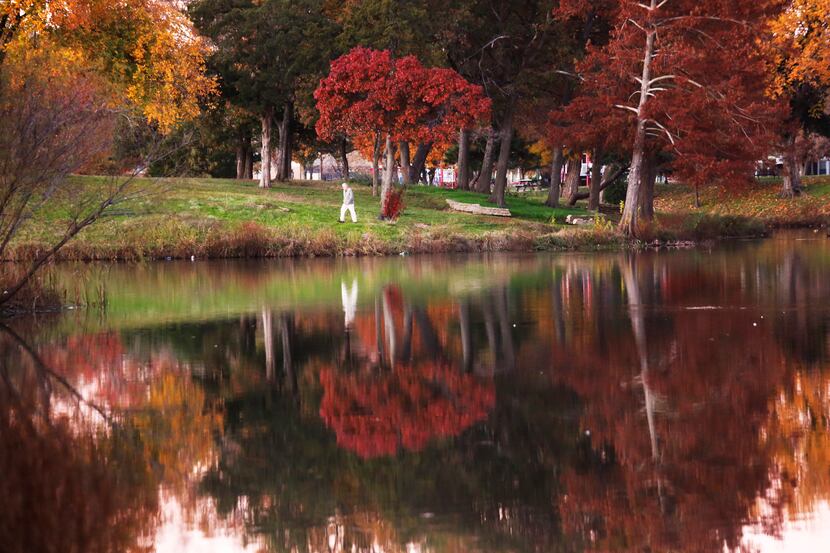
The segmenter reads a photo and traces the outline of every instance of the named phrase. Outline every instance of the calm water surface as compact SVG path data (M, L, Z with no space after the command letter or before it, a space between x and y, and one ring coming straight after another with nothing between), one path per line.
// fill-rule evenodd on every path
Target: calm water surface
M0 333L0 550L12 552L224 551L335 552L619 552L825 551L830 537L830 240L813 233L787 233L767 241L738 243L713 249L666 253L412 258L286 262L205 262L63 268L56 278L72 297L105 299L106 308L70 311L60 316L12 320Z

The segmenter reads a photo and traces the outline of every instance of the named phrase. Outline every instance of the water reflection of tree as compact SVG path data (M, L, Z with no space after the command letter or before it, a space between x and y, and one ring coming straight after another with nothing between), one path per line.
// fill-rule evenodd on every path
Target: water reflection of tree
M63 377L45 365L33 350L12 331L4 328L0 338L0 473L0 542L4 551L13 552L43 551L114 552L140 550L156 524L157 496L152 475L143 461L141 445L126 427L89 425L87 420L77 419L79 395Z
M372 331L380 326L378 321L355 321L355 328L368 330L367 336L349 337L363 342L363 354L348 354L351 367L326 366L319 371L319 379L323 393L320 406L320 414L326 425L334 430L339 444L365 458L394 454L401 448L412 451L422 450L432 440L455 436L486 417L496 400L492 381L477 378L455 365L447 358L432 320L423 308L406 305L398 289L389 287L384 290L381 309L387 356L378 351L368 355L366 351L379 341ZM364 316L370 318L377 317L377 311ZM403 324L396 326L396 318L401 319ZM419 347L413 348L413 340Z
M581 420L585 432L590 432L592 446L583 463L566 472L564 479L568 492L560 502L569 529L586 538L596 550L640 551L645 546L653 550L708 551L739 547L744 522L758 518L758 501L771 487L776 463L769 442L759 430L770 417L768 403L787 373L788 361L758 313L746 313L743 309L677 310L677 306L706 300L707 283L700 273L668 272L652 258L640 256L618 260L619 277L611 270L606 278L620 279L602 286L625 290L625 304L621 305L629 320L628 330L617 328L607 336L607 356L597 342L581 342L579 350L567 346L555 356L556 371L586 402ZM714 273L720 305L739 305L744 291L737 284L724 286L723 274ZM772 532L782 524L782 505L774 504L764 520Z
M785 512L806 513L830 495L828 421L826 317L816 306L828 293L823 265L803 252L794 258L693 253L664 264L663 255L552 257L542 271L452 297L421 298L387 285L375 298L361 288L361 304L347 333L341 309L259 310L240 317L73 337L36 349L70 384L79 382L108 416L114 407L133 421L117 417L119 434L96 433L90 444L68 433L61 447L76 449L84 467L96 461L123 494L150 477L149 491L163 483L191 508L202 500L216 504L220 516L207 525L237 520L251 540L272 551L403 551L408 544L435 551L710 551L740 544L742 526L760 519L773 534L781 528ZM54 419L63 421L64 396L77 406L78 398L54 382L51 389L19 376L16 361L7 366L15 387ZM338 439L339 421L380 418L390 442L366 450ZM137 465L133 485L114 463L116 446ZM124 534L145 531L124 514ZM48 455L27 447L26 464ZM4 409L13 409L14 394L5 392ZM331 399L334 416L326 423L324 406ZM38 436L48 430L36 422ZM413 431L405 442L401 429Z
M280 359L279 350L291 347L300 391L300 405L284 388L256 386L224 398L225 431L219 463L203 482L203 490L216 498L221 514L242 519L276 551L324 551L332 526L342 527L335 540L345 549L367 550L373 544L394 552L411 543L446 551L508 550L569 550L570 544L562 543L557 515L550 502L557 489L556 476L573 449L573 398L534 371L515 375L518 348L522 342L511 322L509 291L499 288L468 299L466 315L452 302L411 303L395 288L386 288L372 309L358 313L346 337L332 341L343 329L338 317L319 313L296 314L291 344L285 345L274 339L273 359ZM324 422L329 398L340 399L347 410L334 416L371 415L383 420L391 438L387 456L353 454L356 447L341 448ZM504 397L495 398L493 376L504 379ZM429 513L441 524L433 526L421 513ZM320 405L323 421L307 406ZM470 337L466 347L459 342L463 333ZM490 323L494 331L490 338L484 330Z

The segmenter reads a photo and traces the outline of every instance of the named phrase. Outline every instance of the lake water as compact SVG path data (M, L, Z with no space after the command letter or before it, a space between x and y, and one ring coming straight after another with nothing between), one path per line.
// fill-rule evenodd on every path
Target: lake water
M5 322L0 337L0 549L11 552L54 551L505 552L654 551L824 551L830 543L830 239L811 232L791 232L764 241L731 243L707 250L629 254L507 255L318 261L190 262L60 268L53 278L71 297L101 300L106 306Z

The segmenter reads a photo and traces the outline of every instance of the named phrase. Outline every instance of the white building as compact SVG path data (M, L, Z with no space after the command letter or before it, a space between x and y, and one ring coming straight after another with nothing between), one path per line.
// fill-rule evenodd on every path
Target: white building
M807 164L805 170L805 175L830 175L830 158L823 158L819 160Z

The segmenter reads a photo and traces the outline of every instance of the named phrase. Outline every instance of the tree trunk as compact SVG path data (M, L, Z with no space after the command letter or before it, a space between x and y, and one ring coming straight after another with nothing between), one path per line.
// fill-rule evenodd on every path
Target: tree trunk
M638 228L643 163L645 151L646 117L645 110L649 92L651 77L651 65L654 53L655 29L649 28L646 34L646 42L643 55L643 64L639 102L637 112L637 122L631 164L628 177L628 185L625 203L621 219L619 223L619 229L628 236L636 236ZM650 0L651 14L657 7L657 0Z
M394 145L390 135L388 133L386 137L385 166L381 190L381 204L382 206L388 193L392 190L393 184L393 175L396 169L394 151Z
M271 162L272 148L271 143L272 119L273 109L267 108L261 117L261 174L259 186L263 188L270 188L271 182Z
M505 193L507 182L507 175L513 130L512 112L508 112L502 124L500 131L500 146L499 155L496 168L496 178L493 191L489 199L491 202L495 203L500 207L506 207L505 198Z
M483 160L481 170L479 173L477 182L475 186L475 190L480 193L489 194L491 187L491 181L495 144L495 134L492 128L487 129L487 138Z
M546 205L550 207L558 207L561 193L561 175L563 163L563 151L561 146L558 146L553 149L553 156L551 168L551 177L550 188L547 200L546 201Z
M581 156L568 158L563 194L568 205L573 206L579 198L579 190L581 166Z
M246 131L240 130L238 136L236 152L236 179L239 180L246 178L247 161L251 146L251 137Z
M339 146L339 151L341 160L342 168L342 175L343 179L348 181L350 177L350 172L348 159L347 154L347 138L341 138Z
M249 180L253 180L253 149L250 145L246 153L245 164L245 169L244 178Z
M470 181L469 166L469 143L470 131L461 128L459 136L458 156L457 185L460 190L469 190Z
M596 147L592 153L592 158L591 179L589 189L589 196L588 209L596 212L599 208L600 202L600 196L602 180L602 166L600 160L602 152L600 147Z
M424 172L426 161L433 144L431 141L427 143L420 143L417 148L410 167L410 182L417 182Z
M801 193L801 172L799 166L799 162L795 150L796 137L794 135L788 138L785 146L784 157L784 171L782 185L782 189L780 195L783 198L792 198Z
M372 195L376 197L378 194L379 172L380 143L380 137L378 133L375 134L372 162L373 166L372 183Z
M654 217L654 210L653 206L654 190L656 175L656 161L654 153L649 153L644 161L641 176L641 217L646 221L652 221Z
M283 117L279 127L279 153L276 179L281 182L289 181L291 177L292 141L291 141L293 110L293 106L291 102L287 102L284 107Z
M409 145L408 141L400 141L399 144L400 158L400 162L402 178L402 183L405 185L411 183L411 173Z

